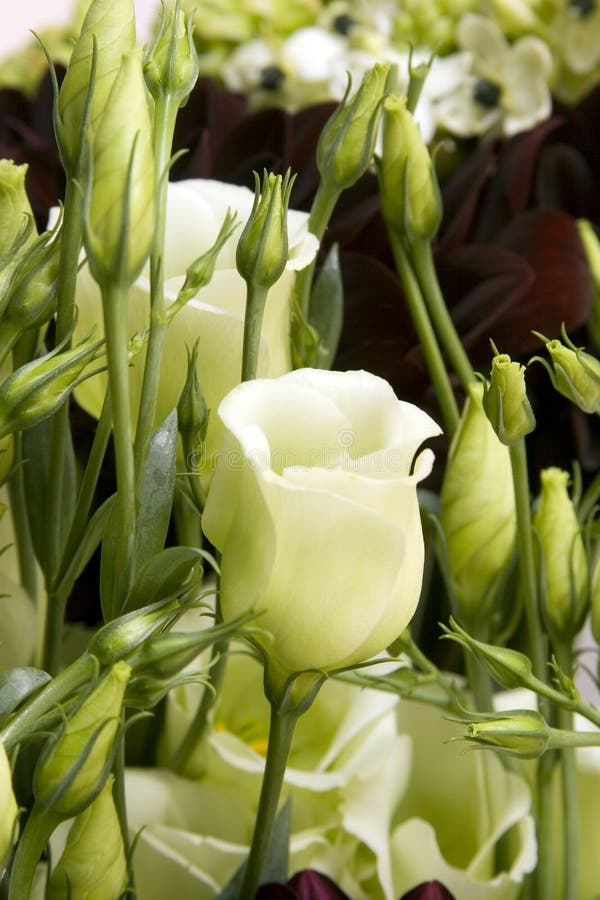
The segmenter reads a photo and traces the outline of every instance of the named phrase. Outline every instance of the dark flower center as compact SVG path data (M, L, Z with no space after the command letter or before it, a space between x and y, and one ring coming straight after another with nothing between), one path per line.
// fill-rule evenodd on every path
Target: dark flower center
M339 14L333 21L333 27L335 31L342 35L347 35L356 23L352 16L345 14Z
M593 13L596 8L596 0L571 0L570 5L580 18L585 18Z
M474 87L473 94L473 99L480 105L490 109L498 106L501 94L501 87L496 83L486 79L479 79Z
M260 73L260 85L264 90L274 91L278 89L285 78L285 74L281 68L275 65L263 67Z

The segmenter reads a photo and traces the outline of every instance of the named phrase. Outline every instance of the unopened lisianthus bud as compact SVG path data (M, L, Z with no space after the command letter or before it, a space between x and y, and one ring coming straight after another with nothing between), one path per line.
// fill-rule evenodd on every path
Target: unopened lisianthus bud
M600 642L600 556L595 561L592 572L590 592L591 620L591 626L594 637L599 644Z
M548 747L550 736L550 731L543 717L537 712L530 710L515 710L506 713L488 717L483 720L469 724L465 735L466 739L522 759L532 759L540 757Z
M525 367L511 360L509 355L496 353L492 361L492 368L489 382L484 386L483 407L497 435L502 443L509 445L514 443L535 429L535 418L527 396L525 381Z
M2 865L11 848L15 834L18 809L12 786L12 773L9 761L2 743L0 743L0 877L3 870Z
M487 667L491 674L498 683L507 688L526 687L534 688L534 684L537 680L533 675L531 660L524 654L508 648L491 644L476 640L451 617L450 622L452 630L445 628L446 636L473 652L482 663Z
M122 55L133 47L135 42L135 29L133 0L93 0L85 17L80 35L75 44L68 68L59 93L58 108L57 136L64 164L68 171L74 172L78 162L83 138L82 127L85 120L87 103L90 98L89 121L93 127L106 105L116 76L121 64ZM89 96L93 65L94 41L96 45L96 58L91 99Z
M6 256L12 248L17 237L28 217L33 221L33 213L25 189L25 179L28 167L27 165L17 165L11 160L1 159L0 164L0 259Z
M126 614L107 623L94 634L88 646L88 651L103 665L113 663L130 654L151 635L165 627L181 612L180 603L175 599L167 599Z
M135 49L124 55L103 113L93 130L92 145L92 181L84 225L84 239L92 274L101 284L119 281L132 282L139 273L148 255L154 232L154 197L155 179L153 149L153 128L148 94L144 82L140 49Z
M14 274L2 323L5 339L8 334L14 334L17 338L24 329L39 328L46 324L54 313L56 306L56 292L60 253L60 243L56 236L56 231L46 232L36 239L24 253L23 257Z
M324 184L340 191L350 188L364 173L372 159L381 115L382 105L389 65L378 64L365 74L358 90L350 100L351 78L343 99L322 130L317 146L317 166Z
M255 174L255 196L251 213L239 240L236 255L236 263L239 273L246 282L264 288L269 288L277 281L284 271L288 256L287 214L290 195L294 179L289 170L284 177L264 171L262 185L256 172Z
M546 349L550 356L552 363L552 367L539 357L533 358L543 363L549 373L555 389L586 413L590 414L600 412L600 362L593 356L582 349L576 347L567 339L566 345L559 340L544 340Z
M191 348L187 347L188 361L188 367L186 381L177 406L178 429L182 437L185 455L191 452L199 452L205 439L209 414L200 383L198 371L198 340Z
M458 430L453 441L441 491L441 507L440 520L445 537L452 584L461 615L471 621L488 615L498 587L513 559L516 535L516 518L512 471L509 450L497 437L482 407L482 385L476 384L471 387Z
M68 835L64 851L52 873L46 896L47 900L69 900L76 897L87 898L91 900L112 900L121 896L127 884L127 865L121 829L112 793L114 777L110 775L98 796L75 820Z
M577 223L579 233L586 255L592 282L592 305L586 326L596 348L600 348L600 241L592 223L584 219L579 219Z
M542 593L543 610L551 634L561 641L570 641L580 629L587 610L588 594L588 568L586 552L576 513L567 489L569 474L558 468L553 467L541 471L541 482L542 488L538 507L534 514L533 523L539 538L540 561L542 582L546 589Z
M149 91L156 100L161 96L171 96L180 105L184 104L198 77L199 61L191 30L191 21L187 22L179 4L175 8L163 6L163 13L159 30L155 43L144 64L144 74Z
M406 106L406 101L402 98L391 96L384 99L383 142L383 152L379 172L380 176L383 214L389 227L410 238L430 238L435 235L440 225L442 210L438 183L430 153L421 135L419 127Z
M10 375L0 386L0 437L31 427L51 416L64 401L79 381L85 368L99 355L103 343L89 338L80 344L66 351L59 352L55 349L44 356L22 366Z
M114 743L120 724L122 702L132 668L123 661L118 661L106 674L67 721L62 732L56 739L52 738L40 757L34 775L33 784L36 801L43 806L50 808L55 815L69 817L83 809L98 793L110 768Z

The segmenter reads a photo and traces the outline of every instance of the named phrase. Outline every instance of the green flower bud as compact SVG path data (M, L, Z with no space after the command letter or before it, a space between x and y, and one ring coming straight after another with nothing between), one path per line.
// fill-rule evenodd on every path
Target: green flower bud
M144 64L144 74L149 91L155 99L164 96L173 97L180 107L185 103L198 77L199 61L192 34L190 18L187 24L179 2L174 8L163 6L162 17L155 43Z
M143 77L140 48L124 55L104 111L93 131L92 150L92 182L86 202L84 237L90 268L94 277L101 284L123 281L132 282L139 273L149 253L154 231L154 189L153 128L148 96Z
M390 96L384 99L383 152L379 170L381 186L382 210L389 227L410 238L431 238L436 234L441 221L442 209L438 183L430 154L413 117L406 107L406 101L402 98Z
M262 187L257 172L254 173L255 181L255 196L251 213L237 245L236 260L237 269L244 280L248 283L268 289L277 281L284 271L288 256L287 214L290 195L294 179L288 170L284 177L263 171Z
M211 282L219 253L234 231L238 227L237 214L228 210L214 243L207 251L191 263L187 269L184 283L178 294L176 300L168 307L167 314L170 320L191 299L197 295L199 291Z
M0 877L3 870L2 864L6 858L12 846L16 831L18 809L12 786L12 771L4 746L0 742Z
M552 360L552 367L544 360L539 357L534 357L535 361L541 362L547 369L555 389L586 413L595 413L600 412L600 363L597 359L580 348L575 347L563 331L564 336L567 346L559 340L548 340L541 335L537 335L545 342L545 346Z
M591 627L595 640L600 644L600 555L596 560L593 569L590 592L591 616Z
M507 354L497 354L493 357L490 381L484 386L483 407L497 435L502 443L511 445L535 429L535 418L527 396L525 382L525 367L511 360Z
M324 184L341 192L350 187L361 177L372 160L381 114L383 98L390 65L377 64L364 75L361 85L353 97L349 99L352 84L350 76L344 97L322 130L317 147L317 166Z
M135 610L107 623L94 634L88 646L88 652L96 658L101 665L112 664L130 654L151 635L169 625L181 612L181 607L177 599L169 599Z
M546 722L539 713L529 710L514 710L503 714L493 715L468 725L465 735L466 739L522 759L532 759L540 757L548 747L551 734Z
M583 219L577 221L579 233L586 255L592 282L592 304L587 326L596 348L600 348L600 242L593 226L589 221Z
M571 640L581 627L587 610L588 596L588 565L584 543L574 507L567 490L569 475L563 470L554 467L541 471L541 482L542 488L539 503L533 517L533 523L539 538L540 562L542 579L546 589L542 592L543 610L551 634L562 641Z
M60 244L56 237L59 225L53 231L47 232L36 238L25 253L24 257L16 269L12 281L14 288L10 292L2 323L3 341L16 340L24 329L40 328L48 322L55 312L57 280L60 254Z
M47 900L69 900L76 897L88 900L113 900L121 896L127 884L127 865L121 830L112 792L114 777L110 775L98 796L75 820L68 835L64 851L52 873L46 896Z
M192 348L187 347L188 361L187 375L177 408L178 424L178 429L181 434L185 457L190 453L199 453L205 440L209 414L200 383L197 364L198 352L198 341L196 341Z
M60 346L44 356L22 366L10 375L0 386L0 438L8 434L32 427L52 415L81 380L84 369L99 356L103 342L89 338L73 348L60 352Z
M119 661L111 668L66 722L64 729L56 739L52 738L40 757L34 773L33 785L36 801L56 815L67 818L78 813L94 798L102 787L111 765L114 743L119 728L122 702L132 668L123 661Z
M82 127L85 121L91 82L93 77L92 93L89 111L89 123L94 126L106 107L123 55L134 47L135 39L135 26L133 0L93 0L85 17L80 35L75 44L66 74L59 93L56 132L66 170L75 172L78 163L83 136ZM96 44L95 74L92 73L93 65L94 40Z
M1 159L0 164L0 259L7 256L12 249L15 240L28 216L33 223L33 213L25 189L25 181L28 165L17 165L11 160Z
M471 387L458 430L453 440L441 490L441 525L445 536L452 583L461 614L470 621L488 615L498 588L513 559L516 536L516 517L511 462L508 448L499 441L482 407L482 386L478 384Z
M445 636L455 641L464 647L472 651L487 668L492 676L498 683L507 688L528 687L534 690L537 679L533 676L531 660L524 654L508 648L482 642L475 639L466 631L459 626L451 616L450 622L452 630L444 628Z

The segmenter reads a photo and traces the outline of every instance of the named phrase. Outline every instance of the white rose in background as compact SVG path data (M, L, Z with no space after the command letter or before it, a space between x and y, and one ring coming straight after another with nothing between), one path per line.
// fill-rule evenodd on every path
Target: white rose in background
M329 875L355 900L393 900L388 839L392 811L406 789L411 759L410 739L397 734L395 711L398 700L392 695L331 681L325 684L308 712L298 722L284 783L284 794L292 797L290 873L309 866ZM256 815L269 729L269 706L264 696L261 665L247 655L231 654L208 743L190 761L198 776L193 782L161 769L129 769L126 777L128 816L132 834L142 828L134 858L138 891L143 900L158 900L172 894L206 900L214 896L230 879L247 854ZM159 761L166 762L178 746L196 710L202 688L193 684L169 693Z
M515 900L520 895L525 875L534 869L537 859L534 821L531 814L531 793L525 778L508 769L494 752L465 750L465 744L447 741L464 733L464 727L447 721L440 710L419 703L403 702L397 706L399 732L410 736L413 743L413 763L407 789L395 812L391 840L394 891L396 898L423 881L438 879L460 900Z
M257 621L273 670L280 675L309 669L332 670L366 660L386 648L405 627L415 611L421 588L424 550L416 486L431 470L434 455L429 449L414 457L424 440L441 432L430 416L411 404L399 401L387 381L366 372L336 372L302 369L274 380L259 379L239 385L222 402L218 412L225 426L225 437L203 517L204 532L222 554L221 607L226 620L252 607L259 614Z
M219 447L221 427L216 412L221 399L240 381L246 285L234 266L239 228L226 243L218 257L212 281L176 315L168 329L161 375L156 424L160 423L176 406L185 381L187 366L185 347L199 338L198 368L201 385L210 414L206 442L207 456L209 460ZM255 193L243 187L200 179L170 183L168 189L166 237L164 260L166 302L174 301L183 283L187 267L214 243L228 209L236 211L241 225L248 219ZM269 292L263 323L259 375L273 378L292 369L289 343L290 307L295 272L312 262L319 243L307 230L307 214L290 209L288 213L289 259L283 275ZM86 267L79 275L77 289L78 320L74 336L76 342L95 326L98 337L103 334L101 293ZM128 320L130 336L145 328L149 320L149 274L147 267L133 284L130 294ZM76 391L76 399L88 413L98 418L103 402L107 380L104 374L85 381ZM130 369L132 417L136 422L142 383L145 354L140 352Z

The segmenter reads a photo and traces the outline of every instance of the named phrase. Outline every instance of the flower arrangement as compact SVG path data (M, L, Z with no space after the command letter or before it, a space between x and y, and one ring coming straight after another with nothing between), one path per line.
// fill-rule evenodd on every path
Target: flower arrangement
M151 46L139 46L132 0L85 0L66 32L0 66L0 71L0 322L0 530L0 892L10 900L160 900L169 894L209 900L594 899L600 880L592 826L597 807L600 710L594 669L600 632L598 413L600 409L600 212L594 118L600 95L596 3L554 1L463 3L177 1L160 7Z

